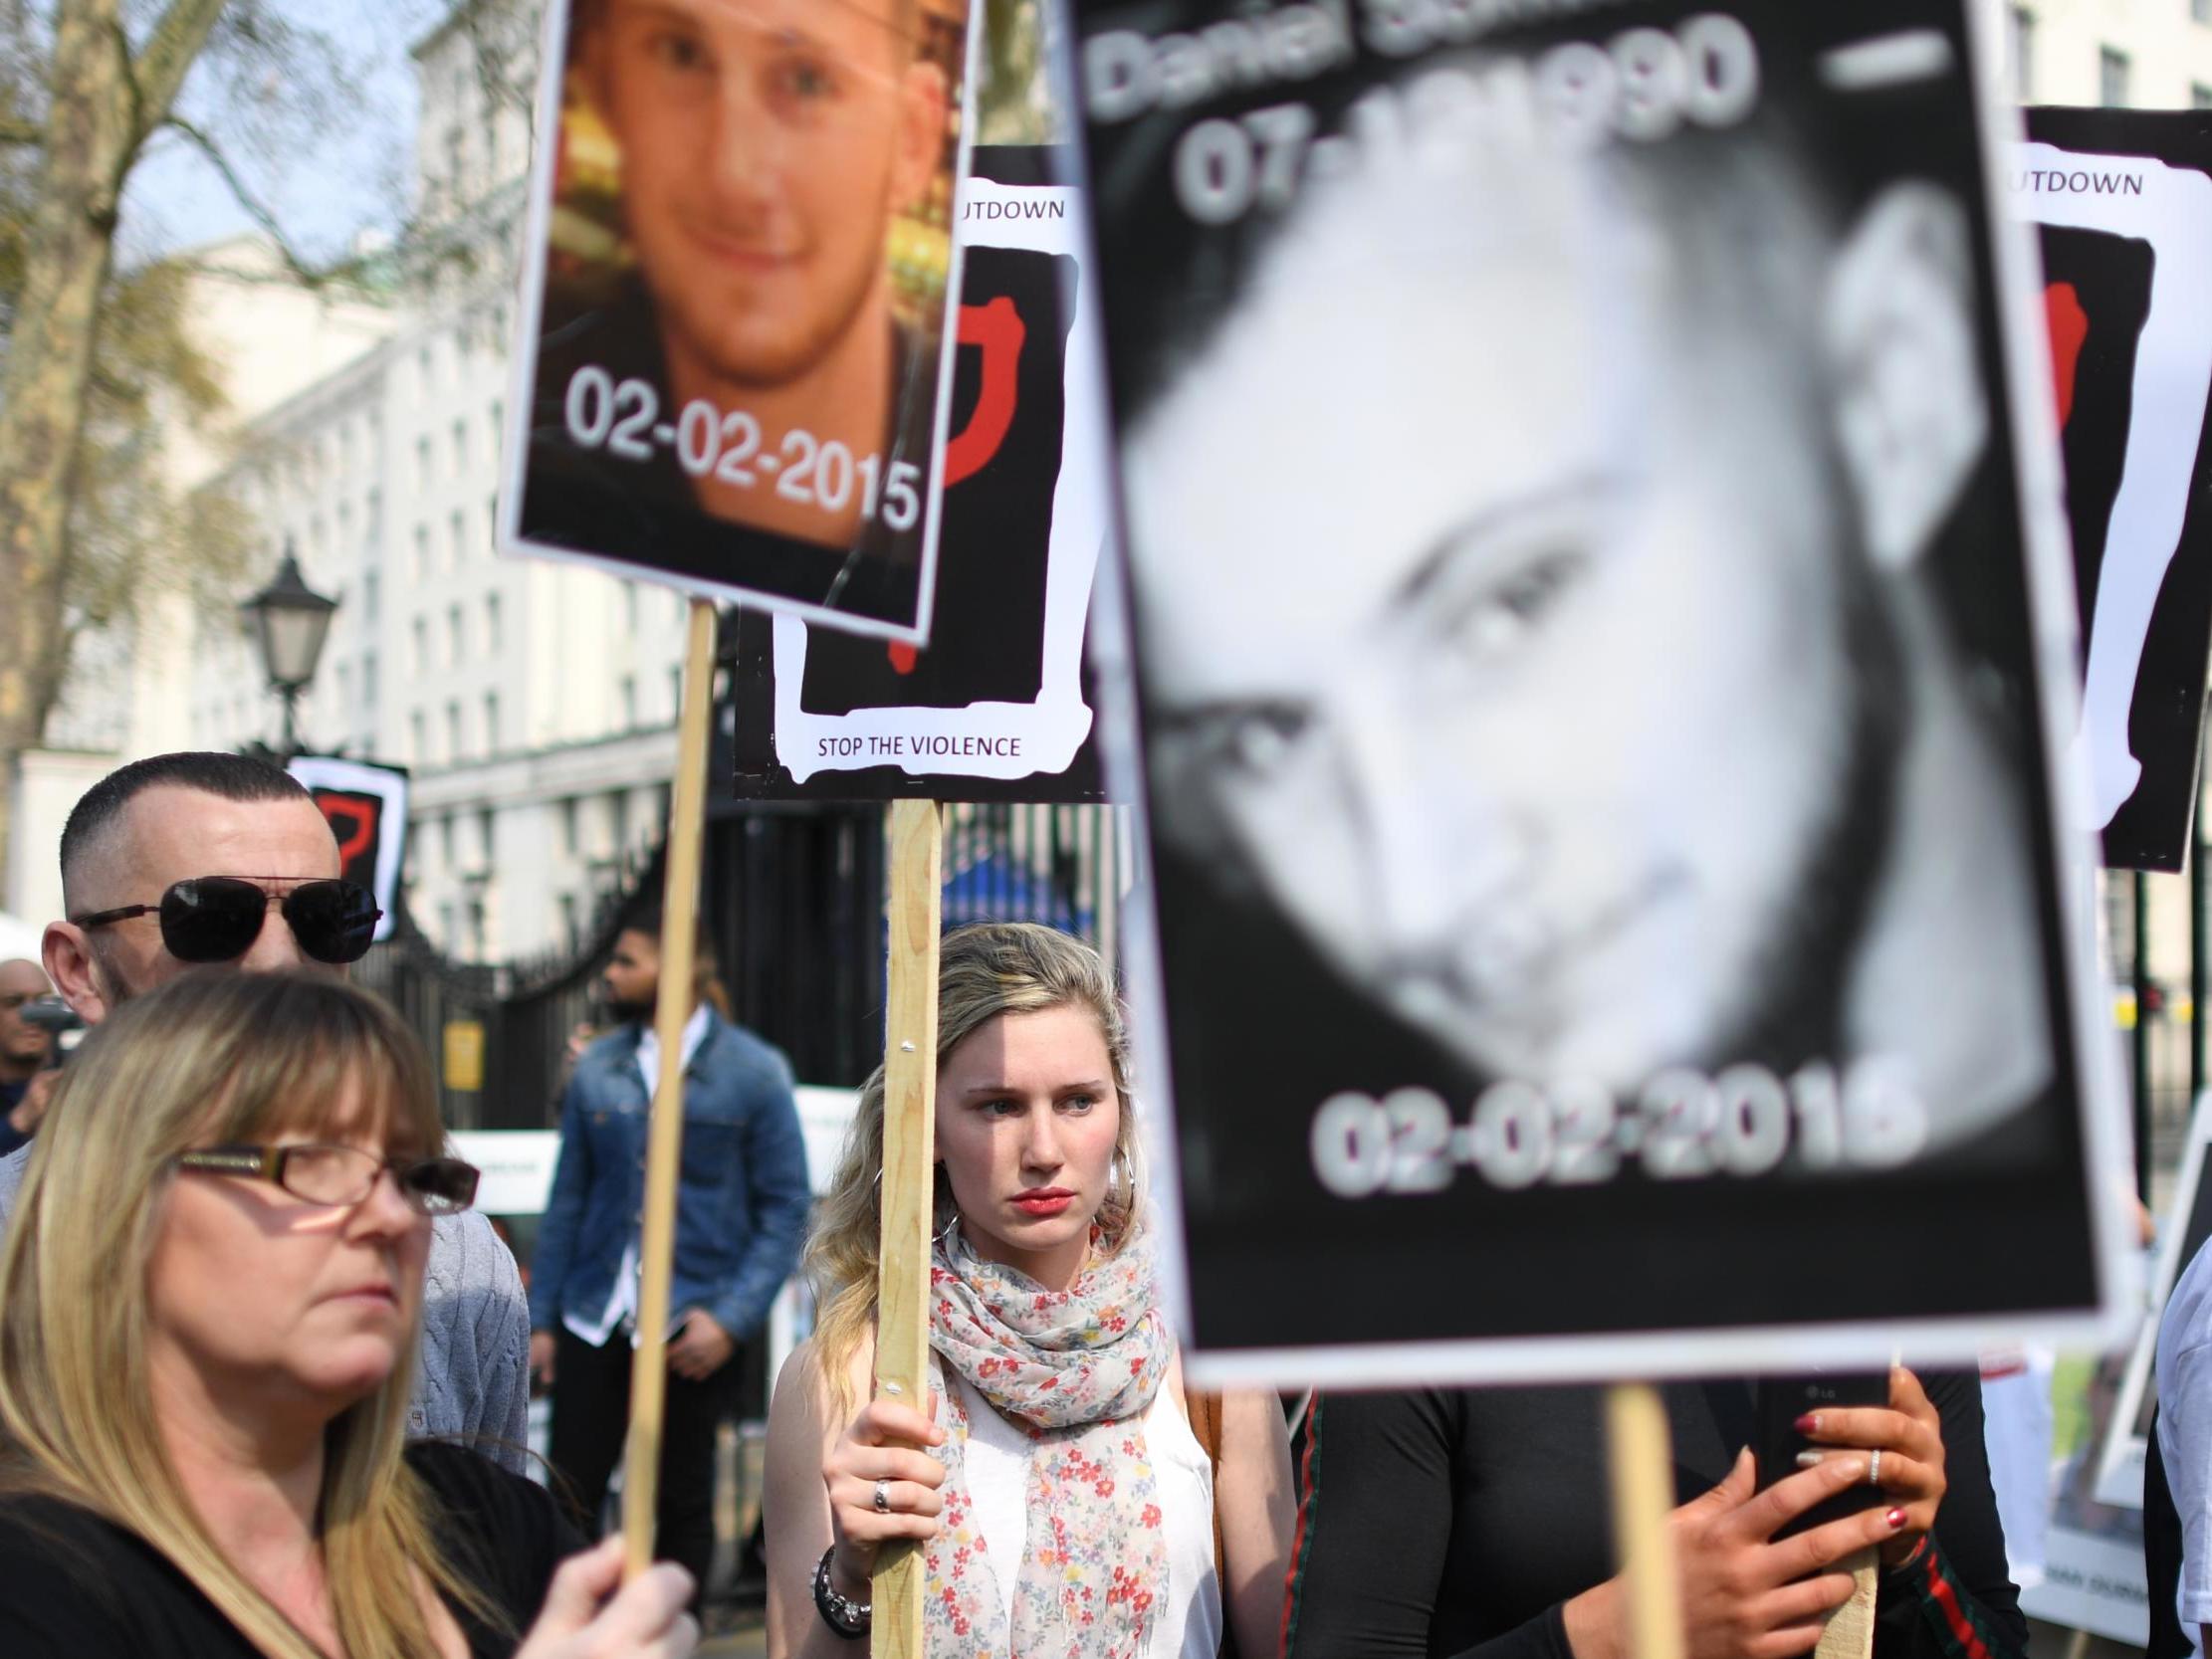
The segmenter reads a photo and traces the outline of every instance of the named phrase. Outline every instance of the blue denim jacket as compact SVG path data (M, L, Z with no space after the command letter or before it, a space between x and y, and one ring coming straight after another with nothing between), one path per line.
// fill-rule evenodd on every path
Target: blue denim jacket
M671 1315L702 1308L736 1339L760 1329L779 1288L796 1266L811 1198L789 1065L777 1050L709 1010L709 1028L687 1066ZM535 1255L530 1294L532 1328L551 1331L569 1313L590 1322L604 1312L625 1247L641 1222L649 1101L636 1059L642 1027L630 1024L593 1044L579 1061L563 1099L557 1161Z

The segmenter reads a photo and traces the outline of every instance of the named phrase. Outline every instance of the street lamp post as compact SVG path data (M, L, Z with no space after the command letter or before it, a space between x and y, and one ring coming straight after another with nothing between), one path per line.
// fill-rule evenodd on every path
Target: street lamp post
M312 683L337 601L309 588L302 576L289 538L280 568L267 586L239 604L240 611L253 633L270 688L282 697L284 705L283 759L287 761L301 750L296 727L296 706L301 693Z

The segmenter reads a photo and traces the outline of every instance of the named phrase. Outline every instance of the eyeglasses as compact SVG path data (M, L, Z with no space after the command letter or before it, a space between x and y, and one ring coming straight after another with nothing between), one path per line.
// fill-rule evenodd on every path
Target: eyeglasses
M181 1152L172 1161L180 1169L269 1180L295 1196L318 1205L346 1206L366 1200L383 1170L390 1169L401 1196L418 1212L434 1217L461 1213L473 1204L480 1177L479 1168L457 1158L382 1157L354 1146L313 1143L284 1145L228 1144Z
M182 880L169 887L156 905L133 905L70 918L78 927L98 927L157 913L164 946L180 961L199 963L230 961L250 950L261 931L270 902L276 902L305 954L332 965L357 960L366 952L381 913L368 889L344 880L305 881L278 899L256 880L221 876Z

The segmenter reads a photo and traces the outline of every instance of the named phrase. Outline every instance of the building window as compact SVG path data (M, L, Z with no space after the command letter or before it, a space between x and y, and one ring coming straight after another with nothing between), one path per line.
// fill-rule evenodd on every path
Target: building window
M639 597L637 583L625 581L623 588L624 627L627 633L634 635L637 630L639 622Z
M501 599L497 592L487 594L485 601L485 634L488 653L496 654L501 651L503 642Z
M504 427L504 400L495 399L491 402L489 417L493 449L495 456L499 453L503 437Z
M2129 101L2130 61L2128 55L2110 47L2103 47L2100 53L2100 103L2106 106L2125 106Z
M455 818L450 811L440 819L440 845L443 864L449 871L455 866L456 857Z
M680 720L682 709L682 691L684 670L679 668L670 671L669 679L671 698L670 705L671 721Z
M493 808L484 808L478 812L478 837L483 869L490 870L496 862L496 814Z
M464 752L463 722L462 709L458 700L449 700L445 709L447 752L449 760L459 760Z
M423 398L427 399L432 389L432 358L430 345L426 343L418 348L416 360L418 389Z
M342 663L337 666L336 675L337 700L341 719L350 712L352 705L352 685L350 668Z
M364 708L372 717L379 702L379 681L378 658L374 651L363 653L360 676L361 698Z
M449 535L449 568L458 570L464 560L466 549L466 527L464 514L457 509L450 515L448 527Z
M369 489L364 499L362 545L364 550L373 552L380 546L381 524L381 499L379 490Z
M2191 107L2199 110L2212 109L2212 87L2202 83L2193 83L2191 89ZM2207 0L2207 4L2212 4L2212 0Z
M2192 21L2201 24L2212 23L2212 0L2191 0L2190 13ZM2199 104L2197 107L2207 106Z
M574 894L564 893L558 896L558 912L562 936L571 947L577 942L579 935L578 904Z
M562 799L559 806L561 844L564 854L570 858L576 857L579 850L579 803L576 797L570 796Z
M427 436L418 438L415 448L415 481L418 492L425 492L430 488L433 468L431 439Z
M609 821L613 852L618 858L627 848L629 837L629 801L626 791L617 789L608 794Z
M413 533L411 580L417 585L427 579L429 566L429 532L426 524L417 524Z
M624 675L618 681L618 699L620 729L625 731L635 729L637 725L636 684L634 676Z
M378 621L380 612L380 571L372 567L363 572L361 594L362 613L364 625L373 625Z
M497 693L486 693L483 702L484 747L487 755L497 755L500 745L500 701Z
M427 764L426 724L424 715L419 709L409 715L410 758L416 764Z
M465 420L455 419L451 429L451 442L453 473L456 478L464 477L467 471L468 459L467 429Z
M449 605L447 616L448 646L448 667L458 667L463 659L465 649L464 638L463 611L459 604Z
M412 673L419 678L427 673L429 666L427 620L419 615L413 619L410 628L410 661Z
M472 960L483 961L488 957L488 939L486 908L482 900L472 899L468 907L470 934L470 952Z

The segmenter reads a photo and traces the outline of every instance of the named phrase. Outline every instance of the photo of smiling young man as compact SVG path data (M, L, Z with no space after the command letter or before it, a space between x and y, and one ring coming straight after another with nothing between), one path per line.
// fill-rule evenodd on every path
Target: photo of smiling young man
M526 472L517 530L534 548L660 564L725 588L852 614L895 631L915 623L952 248L946 234L958 141L965 13L941 0L572 0L566 25L558 157L552 171L543 290Z

